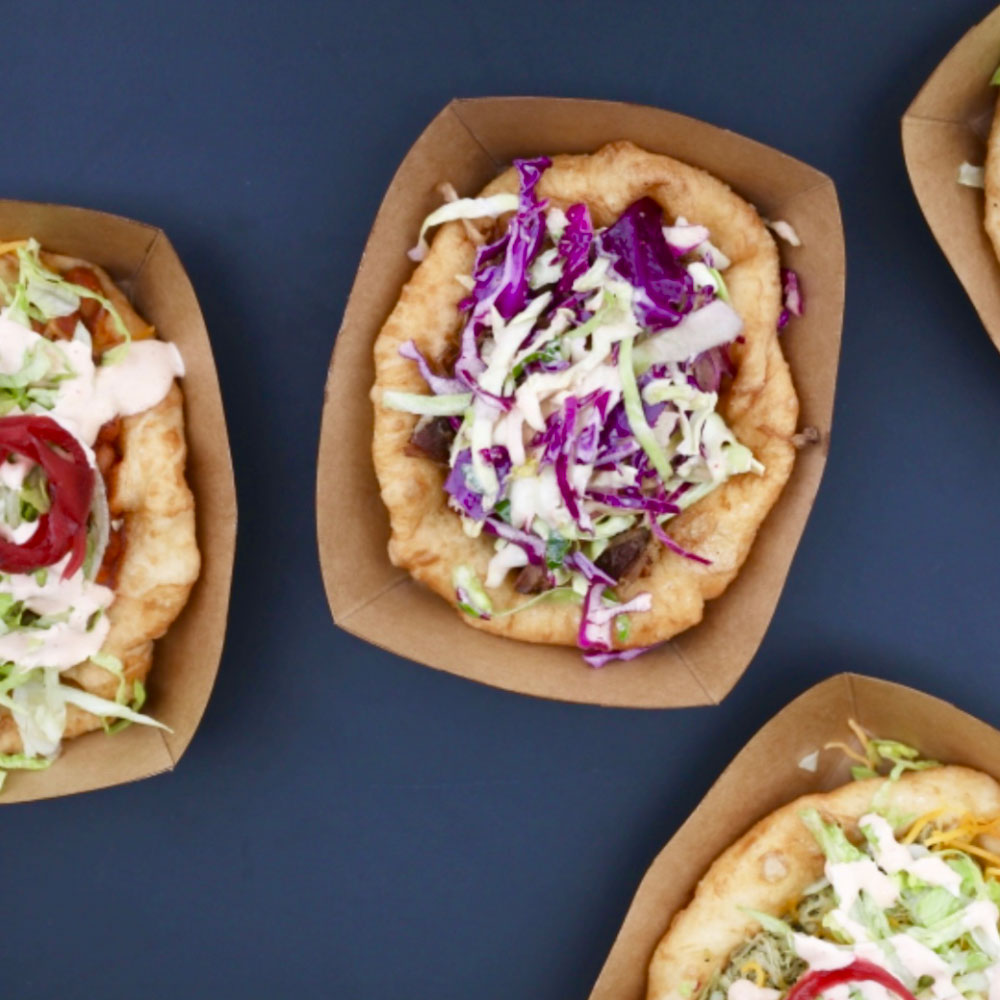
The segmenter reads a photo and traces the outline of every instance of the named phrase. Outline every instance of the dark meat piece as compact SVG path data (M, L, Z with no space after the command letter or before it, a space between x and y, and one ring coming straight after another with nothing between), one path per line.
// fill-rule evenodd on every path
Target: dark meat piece
M411 436L407 454L430 458L435 461L445 464L449 462L450 450L456 434L456 430L448 417L437 417L418 425Z
M525 567L519 574L515 582L515 589L520 593L527 594L540 593L548 587L548 574L542 566L533 564Z
M644 527L635 527L613 538L606 549L595 562L597 567L619 582L631 574L637 573L642 567L651 536L650 530Z

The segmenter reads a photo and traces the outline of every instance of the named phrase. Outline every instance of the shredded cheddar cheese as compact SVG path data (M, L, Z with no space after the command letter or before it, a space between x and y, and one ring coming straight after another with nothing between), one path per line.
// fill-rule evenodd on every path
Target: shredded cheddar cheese
M864 729L853 719L849 718L847 722L848 727L852 730L861 745L866 757L866 762L873 766L877 763L877 755L873 752L868 735Z
M925 828L929 824L949 811L949 806L943 806L927 812L914 821L907 832L899 842L905 845L909 845L914 843Z
M825 744L823 749L837 749L842 751L847 757L863 766L867 767L871 766L870 761L847 744L841 741L833 741Z
M952 844L957 840L971 840L983 834L995 832L1000 821L1000 817L990 817L982 819L978 819L968 814L960 817L958 825L945 830L939 830L929 835L923 843L929 847L941 844Z
M1000 856L995 853L968 843L960 842L956 842L949 845L953 849L959 850L983 859L989 862L994 866L1000 866Z

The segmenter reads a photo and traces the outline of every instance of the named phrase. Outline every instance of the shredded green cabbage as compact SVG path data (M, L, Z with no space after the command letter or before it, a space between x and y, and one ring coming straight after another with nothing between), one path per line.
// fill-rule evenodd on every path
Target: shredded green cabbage
M646 421L639 390L637 385L632 356L633 338L627 337L619 341L619 368L625 412L631 429L635 438L664 482L668 483L673 477L673 471L668 456L656 439L652 429Z
M418 415L441 416L459 416L464 414L472 403L472 393L429 395L401 392L393 390L384 390L382 398L383 405L389 408Z

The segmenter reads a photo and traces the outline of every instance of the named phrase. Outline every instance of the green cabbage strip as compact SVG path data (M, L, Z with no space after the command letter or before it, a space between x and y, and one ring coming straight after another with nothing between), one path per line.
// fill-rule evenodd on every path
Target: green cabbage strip
M170 731L170 727L149 716L140 714L131 708L68 685L60 685L61 696L65 703L74 705L99 717L107 716L143 724Z
M731 297L727 286L721 273L717 268L709 267L708 270L717 283L716 294L720 299L728 304L731 304Z
M494 612L492 601L484 586L472 568L467 565L460 565L453 571L452 582L457 594L461 593L465 599L458 597L458 608L473 617L487 619L499 619L513 615L544 601L548 601L582 603L582 596L570 586L555 587L539 594L515 606L497 613Z
M412 260L422 260L429 249L425 236L428 229L450 221L484 218L496 218L508 212L516 211L519 205L519 196L515 193L501 193L490 196L477 198L461 198L447 203L431 213L425 219L420 230L417 245L409 252Z
M652 429L646 421L633 366L633 338L627 337L619 341L619 371L622 387L625 413L634 436L650 460L663 482L669 482L673 474L669 458L656 440Z
M472 393L432 395L399 392L394 390L384 390L382 398L383 405L389 408L418 415L439 416L459 416L464 414L472 402Z
M567 602L574 603L582 603L582 596L571 587L557 587L543 592L524 602L492 616L496 618L503 618L517 613L544 601L553 600L559 603Z
M452 584L455 589L458 601L458 605L461 610L473 617L487 619L491 617L493 612L492 602L483 585L472 568L467 565L459 565L454 570L452 576Z

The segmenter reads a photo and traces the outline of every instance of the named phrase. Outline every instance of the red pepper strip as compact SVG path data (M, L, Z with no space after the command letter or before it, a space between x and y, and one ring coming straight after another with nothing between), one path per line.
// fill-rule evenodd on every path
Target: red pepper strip
M913 994L894 976L874 963L863 959L857 959L848 965L838 969L807 972L795 985L786 996L785 1000L813 1000L828 989L846 983L864 981L874 981L895 993L904 1000L915 1000Z
M0 571L7 573L26 572L56 563L68 552L72 554L63 572L63 579L70 577L82 564L86 554L87 524L94 487L94 473L80 444L75 437L49 416L19 415L0 419L0 461L5 461L11 453L27 457L41 466L47 477L51 508L47 513L40 515L35 533L22 545L0 538Z

